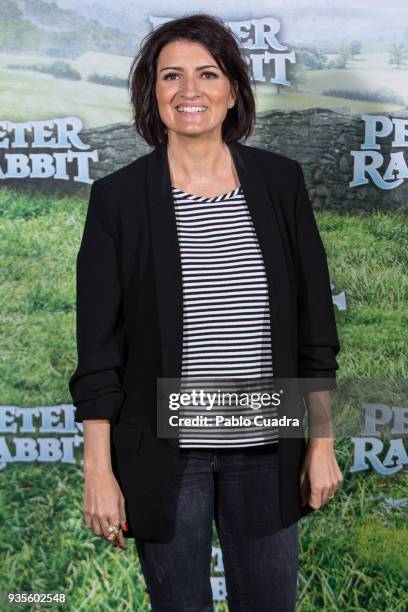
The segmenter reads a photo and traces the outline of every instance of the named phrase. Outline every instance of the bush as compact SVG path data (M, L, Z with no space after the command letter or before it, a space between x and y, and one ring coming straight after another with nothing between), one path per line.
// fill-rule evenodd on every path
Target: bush
M310 70L320 70L325 68L328 61L328 59L324 52L314 46L309 47L304 47L296 48L296 55L300 55L306 68Z
M87 80L91 82L99 84L112 86L117 87L123 87L128 88L128 80L124 79L114 76L107 75L103 75L92 73Z
M358 100L374 102L402 104L404 103L403 97L397 96L394 92L384 90L384 89L375 91L357 90L349 90L332 88L322 91L322 95L344 98L354 100Z
M62 60L58 60L49 65L47 64L7 64L7 68L13 69L30 70L38 71L39 72L53 75L57 78L61 78L73 80L81 80L81 76L79 72L70 66L70 64Z
M81 80L81 76L79 72L70 66L70 64L62 60L58 60L52 63L50 69L50 73L54 75L55 77L73 80Z

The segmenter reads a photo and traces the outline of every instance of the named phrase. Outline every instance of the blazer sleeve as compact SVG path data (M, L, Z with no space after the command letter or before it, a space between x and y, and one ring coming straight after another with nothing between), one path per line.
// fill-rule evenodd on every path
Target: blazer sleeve
M297 281L298 332L298 378L315 379L305 381L302 385L305 392L337 388L336 371L339 367L336 356L340 350L340 345L336 325L326 253L317 226L311 203L306 186L303 170L300 164L296 161L298 177L296 204Z
M124 397L121 381L121 369L123 365L123 306L116 232L112 214L104 198L100 185L95 181L91 187L86 218L81 242L76 261L76 314L77 366L69 380L69 390L76 408L75 421L80 422L86 419L104 418L116 422Z

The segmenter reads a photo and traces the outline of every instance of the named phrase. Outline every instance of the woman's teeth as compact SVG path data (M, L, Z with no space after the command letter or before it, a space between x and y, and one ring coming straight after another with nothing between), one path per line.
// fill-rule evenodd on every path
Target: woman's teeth
M175 109L179 112L185 112L190 113L199 112L203 112L208 109L205 108L207 107L178 107Z

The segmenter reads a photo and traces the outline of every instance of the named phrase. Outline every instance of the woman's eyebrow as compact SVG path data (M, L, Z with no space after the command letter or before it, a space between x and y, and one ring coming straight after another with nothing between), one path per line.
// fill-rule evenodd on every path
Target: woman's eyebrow
M160 68L160 72L167 69L171 69L183 71L184 70L182 67L178 66L168 66L161 69ZM218 69L218 67L214 65L204 65L196 68L196 70L201 70L205 68L214 68Z

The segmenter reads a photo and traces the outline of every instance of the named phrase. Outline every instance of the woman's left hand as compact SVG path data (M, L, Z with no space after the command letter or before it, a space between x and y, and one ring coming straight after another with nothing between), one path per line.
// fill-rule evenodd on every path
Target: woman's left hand
M343 475L337 463L333 448L333 438L312 438L308 442L305 458L300 475L300 494L302 507L307 503L314 509L318 509L328 501L337 491L343 479Z

